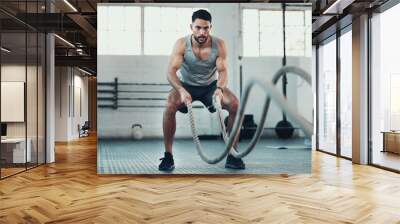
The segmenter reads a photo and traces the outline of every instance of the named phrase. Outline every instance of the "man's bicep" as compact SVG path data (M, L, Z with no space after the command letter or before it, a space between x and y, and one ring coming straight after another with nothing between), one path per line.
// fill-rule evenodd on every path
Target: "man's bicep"
M173 53L172 53L169 66L169 70L174 70L174 71L178 70L183 62L183 53L181 44L178 40L174 47Z
M218 71L222 71L226 70L227 62L227 50L224 41L221 40L219 43L219 52L218 57L216 62Z
M216 63L217 68L218 72L221 72L226 71L227 67L227 65L226 58L224 57L218 57Z
M183 61L183 57L179 55L173 55L170 61L170 62L168 70L168 75L171 75L176 74L176 73L180 67Z

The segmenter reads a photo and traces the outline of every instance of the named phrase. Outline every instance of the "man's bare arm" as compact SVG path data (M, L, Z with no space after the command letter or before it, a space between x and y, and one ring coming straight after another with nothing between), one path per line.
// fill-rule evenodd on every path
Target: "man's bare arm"
M217 86L223 88L224 88L227 86L228 80L227 61L227 50L225 44L223 40L219 40L219 45L218 50L219 54L216 63L217 70L219 74L218 79Z
M169 66L168 67L167 78L170 84L178 91L182 88L183 88L181 83L177 75L177 72L183 62L184 51L185 47L185 43L183 38L180 39L179 38L175 44L172 54L170 58Z
M171 56L168 68L167 78L169 82L173 87L179 94L181 102L187 104L192 101L191 95L184 89L177 75L177 72L183 62L184 53L185 47L185 43L184 38L180 38L176 43L174 47L173 52Z

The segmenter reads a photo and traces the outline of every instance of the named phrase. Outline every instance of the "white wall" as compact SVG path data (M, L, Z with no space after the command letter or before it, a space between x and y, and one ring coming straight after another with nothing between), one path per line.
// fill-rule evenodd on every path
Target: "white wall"
M1 81L22 82L26 83L25 77L27 71L28 73L29 85L27 89L27 104L28 108L27 110L28 132L28 136L34 132L36 136L36 124L37 118L36 109L37 105L36 90L36 81L31 77L32 73L36 75L36 67L32 66L28 66L15 64L9 64L7 65L2 65L1 68ZM25 137L25 130L26 122L7 122L7 133L8 137ZM1 108L1 110L8 110L8 108ZM6 97L5 95L1 97Z
M72 96L74 99L74 106L72 115L71 126L72 127L71 134L74 138L79 137L79 133L77 127L79 123L81 127L85 122L86 121L88 121L88 105L89 107L88 98L88 77L86 76L80 76L84 73L79 73L79 71L75 70L74 81L73 86L74 84L74 96Z
M55 70L55 127L55 141L64 141L68 140L67 134L68 132L67 127L68 109L69 105L68 104L69 97L68 94L69 76L67 75L68 71L68 67L56 67Z
M282 66L282 59L278 57L245 58L241 61L237 60L241 53L241 44L240 29L241 25L240 16L240 8L238 4L202 4L208 8L213 18L212 23L212 34L225 40L228 51L228 68L229 82L228 86L239 97L239 65L243 65L243 88L247 78L258 77L264 79L270 79L274 73ZM116 76L119 82L145 82L167 83L166 74L169 56L116 56L98 55L98 82L112 82ZM131 126L136 123L142 124L145 137L162 137L162 122L163 108L120 108L116 110L109 108L98 108L98 137L131 137ZM288 99L308 120L312 121L313 98L311 88L306 84L288 74ZM219 134L219 129L215 114L209 114L206 109L195 110L199 134ZM259 95L260 91L254 90L247 112L255 115L255 123L259 121L261 112L260 103L264 101L264 96ZM176 137L190 137L191 135L187 116L178 112ZM270 110L265 127L270 128L275 127L276 123L282 119L282 113L272 104ZM288 57L287 64L300 66L307 71L311 72L311 58ZM167 95L151 95L162 97ZM162 101L157 104L166 104ZM277 87L281 90L281 84ZM155 102L143 102L149 104ZM104 103L99 100L98 104Z
M25 65L11 64L7 65L2 65L1 68L1 80L4 81L13 81L24 82L26 83L25 77L26 73L26 69ZM9 122L11 123L7 123L7 136L10 137L25 137L25 129L26 123L24 122ZM1 110L7 110L7 108L1 108ZM28 67L28 70L30 70L30 67Z
M88 120L88 88L87 77L81 75L84 74L72 67L56 67L55 90L55 121L56 125L55 130L55 141L67 141L78 138L78 124L83 125L84 122ZM79 113L79 108L75 107L79 102L77 97L79 88L81 91L81 104L82 114Z

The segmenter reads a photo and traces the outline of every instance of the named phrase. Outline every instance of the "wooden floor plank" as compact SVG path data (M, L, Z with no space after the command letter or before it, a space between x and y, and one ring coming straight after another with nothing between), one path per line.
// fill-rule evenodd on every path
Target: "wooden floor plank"
M341 159L319 152L313 152L313 173L298 175L240 175L234 176L212 175L152 176L138 175L104 176L96 174L96 137L92 136L81 140L56 144L56 163L42 166L0 181L0 223L212 223L400 223L400 175L373 167L352 164L350 161Z

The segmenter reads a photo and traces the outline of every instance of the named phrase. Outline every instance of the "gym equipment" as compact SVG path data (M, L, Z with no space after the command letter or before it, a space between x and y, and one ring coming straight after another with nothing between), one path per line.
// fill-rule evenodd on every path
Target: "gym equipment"
M244 117L243 124L241 128L239 136L239 140L246 139L251 139L255 132L257 128L257 125L255 124L253 115L249 114L245 114ZM224 120L224 124L227 128L228 124L228 118L227 116Z
M133 124L132 127L132 135L133 139L138 140L142 139L143 137L142 125L140 124Z
M241 139L251 139L255 132L257 128L257 126L254 121L254 116L250 114L245 114L244 117L242 128L240 131L239 137L239 141Z
M222 107L218 98L214 98L214 106L217 110L220 126L226 146L224 151L218 156L214 158L207 157L204 152L198 137L191 103L187 103L190 124L194 143L196 144L196 149L202 160L210 164L216 164L225 158L229 153L238 158L243 158L251 152L257 143L263 131L264 123L265 123L271 99L271 97L291 119L297 123L304 132L307 137L311 137L313 129L313 124L297 113L295 109L290 106L282 95L275 86L280 77L281 77L287 73L295 74L303 79L311 86L311 76L306 72L298 67L290 66L284 66L276 72L271 81L264 81L253 79L248 82L241 98L241 102L230 136L227 135L222 116ZM268 96L264 104L264 105L260 121L253 137L248 146L244 151L240 152L234 149L233 146L236 141L239 131L244 119L244 113L250 92L255 85L260 85Z
M286 139L291 138L294 132L294 128L292 124L288 121L287 120L285 115L283 119L276 124L275 131L279 138Z
M78 130L79 138L81 137L85 137L89 136L89 130L90 128L89 121L85 121L85 122L81 127L79 123L78 125Z
M283 139L287 139L292 137L294 132L294 128L292 124L287 120L285 112L283 112L282 115L282 120L277 123L275 129L275 131L278 137ZM283 22L282 20L283 30L283 51L282 66L286 66L286 22L285 18L286 10L286 4L282 3L282 16ZM286 99L287 95L287 79L286 72L282 77L282 89L283 95Z
M97 99L99 108L111 108L115 110L122 108L165 108L165 101L171 88L170 84L166 83L147 83L125 82L119 82L118 78L114 78L114 82L98 82L98 89L97 91L98 95ZM197 105L193 108L205 108L201 105Z

